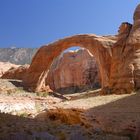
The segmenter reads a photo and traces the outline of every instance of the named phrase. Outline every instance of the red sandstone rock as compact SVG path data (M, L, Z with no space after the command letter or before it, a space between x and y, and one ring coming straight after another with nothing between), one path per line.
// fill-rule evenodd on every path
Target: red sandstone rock
M48 74L46 81L47 85L49 85L51 89L56 91L56 90L60 92L60 91L65 92L63 91L75 92L77 91L95 87L98 85L99 87L99 81L98 70L97 66L96 61L93 55L92 55L85 49L81 49L77 51L72 51L66 52L57 58L53 63Z

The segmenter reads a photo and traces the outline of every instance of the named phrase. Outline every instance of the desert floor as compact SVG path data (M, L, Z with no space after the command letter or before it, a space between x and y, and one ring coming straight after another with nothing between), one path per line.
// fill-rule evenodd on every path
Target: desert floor
M22 87L21 81L9 80L4 80L0 79L0 112L1 110L0 119L0 139L18 139L22 137L24 139L33 139L38 137L41 139L46 138L51 140L56 139L65 140L75 140L79 139L83 140L87 139L108 140L128 140L133 138L138 128L138 125L140 121L140 96L139 91L130 94L118 95L100 95L100 89L96 90L92 90L85 92L80 93L68 94L63 95L58 93L33 93L25 91Z

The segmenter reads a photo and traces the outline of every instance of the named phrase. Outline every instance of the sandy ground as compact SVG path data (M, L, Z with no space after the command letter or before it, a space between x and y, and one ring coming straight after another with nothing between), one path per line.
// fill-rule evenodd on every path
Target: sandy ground
M86 137L88 133L94 132L94 136L90 138L95 138L95 134L102 133L107 133L113 135L113 140L115 136L120 137L115 139L118 140L123 136L122 140L128 139L127 135L128 136L133 136L137 128L137 125L140 121L140 96L139 92L130 94L118 95L108 95L104 96L100 95L100 90L97 90L80 93L70 94L64 95L58 94L54 94L48 95L44 97L44 92L43 96L37 95L34 93L29 93L25 91L20 89L8 82L4 81L1 85L0 104L0 111L3 112L21 116L19 118L18 117L17 127L20 127L20 122L24 123L23 119L21 117L26 117L32 119L31 123L27 118L27 121L29 124L34 126L34 118L43 112L47 114L47 111L52 109L58 111L61 119L64 119L60 116L64 114L67 118L76 119L75 114L71 114L71 110L73 109L77 110L81 109L83 111L79 115L82 123L86 124L88 132L86 132ZM62 125L63 121L61 120L61 123L58 124L53 121L49 120L49 125L47 122L47 127L42 126L43 121L36 123L38 124L34 129L38 128L41 130L51 129L50 133L55 134L54 132L58 133L59 131L63 132L65 130L71 131L76 129L78 127L83 132L85 132L81 126L66 125ZM9 127L9 122L13 121L14 116L10 116L7 122L5 122ZM11 132L11 128L5 129L2 130L8 130L4 133ZM103 136L99 135L98 140L102 140ZM4 93L5 89L8 89L8 92ZM1 128L1 119L0 117L0 130ZM60 108L62 111L59 112L58 108ZM110 140L108 136L106 140ZM11 93L9 95L9 88ZM57 119L54 116L53 119ZM46 118L45 114L43 117ZM4 86L6 82L6 87ZM13 119L10 121L11 117ZM27 127L29 130L31 128Z
M106 132L109 132L117 134L126 134L133 133L136 129L138 123L139 125L140 119L140 96L139 92L130 94L118 95L111 95L101 96L98 91L91 91L91 92L83 94L84 95L77 94L68 96L71 97L71 100L69 101L62 102L58 104L57 105L58 108L63 108L68 109L73 108L84 109L84 116L86 121L88 121L91 126L95 129L102 130Z

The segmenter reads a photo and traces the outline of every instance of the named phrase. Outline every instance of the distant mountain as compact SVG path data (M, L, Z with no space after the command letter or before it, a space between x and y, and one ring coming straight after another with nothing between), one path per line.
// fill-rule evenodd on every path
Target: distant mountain
M17 48L14 47L10 48L0 48L0 61L3 62L9 62L15 64L22 65L26 64L30 64L33 56L36 52L38 49L36 48Z

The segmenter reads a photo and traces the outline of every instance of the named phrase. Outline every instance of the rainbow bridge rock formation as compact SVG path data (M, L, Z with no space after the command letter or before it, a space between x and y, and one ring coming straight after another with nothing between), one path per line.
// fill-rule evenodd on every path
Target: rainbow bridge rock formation
M50 66L55 58L63 52L64 50L73 46L79 46L87 49L95 56L99 69L101 77L102 93L129 93L134 90L140 88L140 5L138 5L134 13L134 18L133 16L134 21L133 25L129 23L125 22L121 24L120 29L119 27L118 35L112 36L99 36L92 34L88 34L76 35L62 39L50 44L42 46L38 51L34 57L26 75L23 80L23 82L27 88L33 91L40 91L45 90L46 86L45 80L49 71Z

